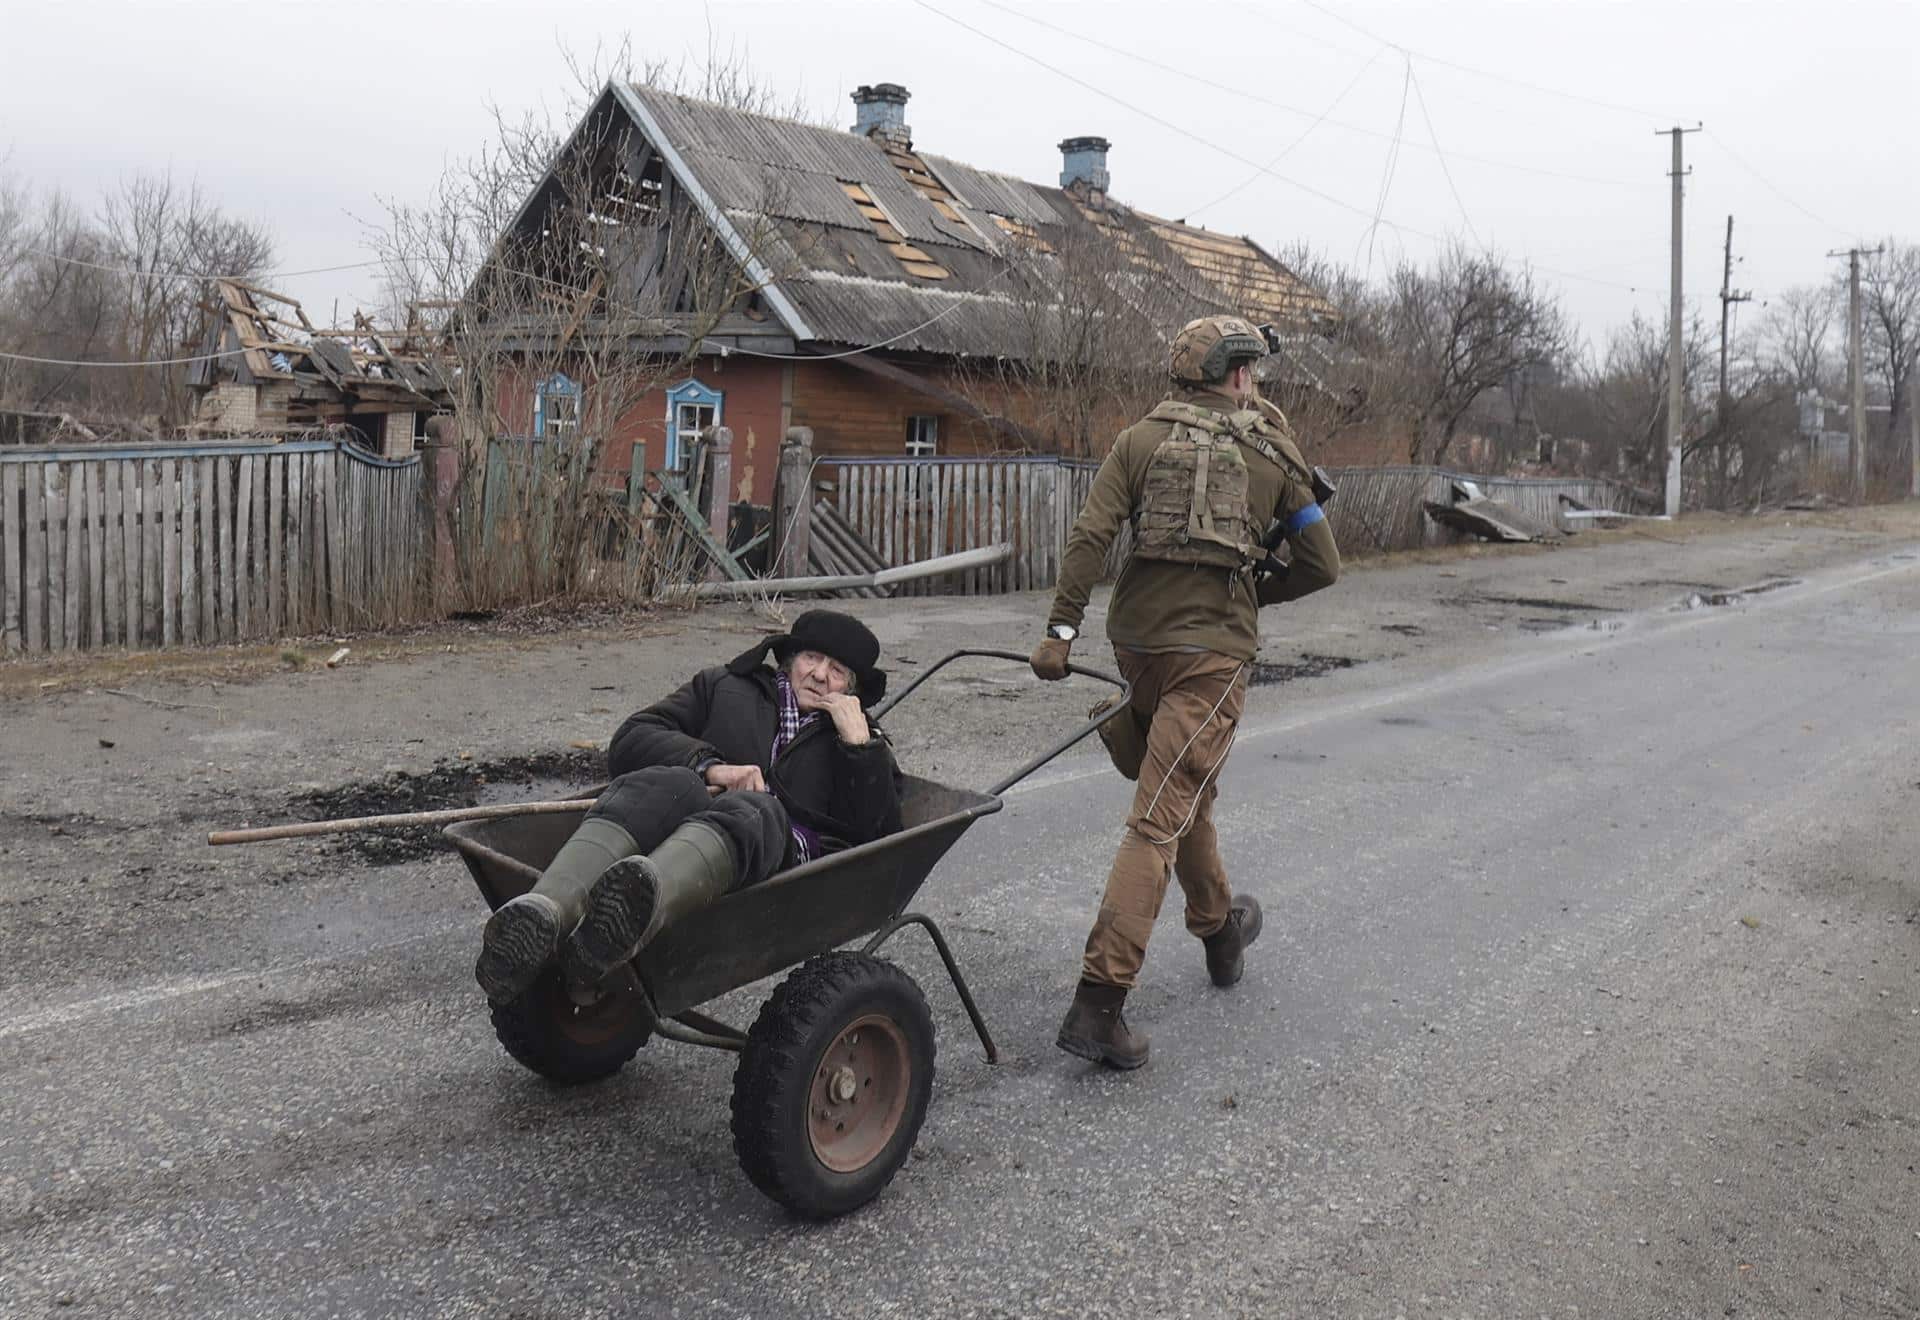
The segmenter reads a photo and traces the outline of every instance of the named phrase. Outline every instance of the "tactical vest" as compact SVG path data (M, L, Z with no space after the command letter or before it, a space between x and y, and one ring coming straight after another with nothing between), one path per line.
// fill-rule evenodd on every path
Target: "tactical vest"
M1245 571L1260 557L1255 552L1261 527L1256 529L1250 507L1248 470L1238 445L1246 443L1277 463L1282 461L1275 448L1251 432L1260 415L1247 410L1227 416L1169 399L1156 406L1147 418L1174 423L1170 436L1155 449L1146 472L1138 507L1134 510L1135 554L1145 558Z

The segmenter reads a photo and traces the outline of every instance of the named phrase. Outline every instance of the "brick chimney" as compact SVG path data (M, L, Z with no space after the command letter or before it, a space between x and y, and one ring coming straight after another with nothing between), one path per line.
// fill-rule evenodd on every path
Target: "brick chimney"
M1071 189L1077 182L1099 194L1108 192L1110 179L1107 163L1107 154L1112 144L1106 139L1097 135L1068 138L1057 145L1063 154L1063 165L1059 185L1064 189Z
M851 131L864 136L876 137L903 147L911 147L910 127L904 122L904 108L910 94L903 85L884 83L860 86L850 96L856 107L856 122Z

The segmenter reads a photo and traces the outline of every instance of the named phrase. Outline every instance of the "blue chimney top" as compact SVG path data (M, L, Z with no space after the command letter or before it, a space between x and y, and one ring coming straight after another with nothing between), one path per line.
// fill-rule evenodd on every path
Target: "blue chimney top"
M902 145L910 145L910 130L904 119L904 108L910 94L905 87L893 82L859 86L850 96L856 107L856 122L851 131L866 136L879 136Z
M1064 189L1076 183L1083 183L1102 194L1108 191L1110 179L1107 163L1107 154L1112 143L1100 136L1082 136L1067 139L1057 144L1063 155L1063 167L1060 177L1060 186Z

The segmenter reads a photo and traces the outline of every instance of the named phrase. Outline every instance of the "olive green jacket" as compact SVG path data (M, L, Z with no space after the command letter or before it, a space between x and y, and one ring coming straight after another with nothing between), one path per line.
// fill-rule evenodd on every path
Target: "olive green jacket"
M1209 650L1247 661L1258 651L1258 607L1293 600L1330 585L1340 572L1337 546L1312 492L1310 469L1296 447L1283 415L1269 403L1256 403L1264 416L1259 433L1285 460L1278 465L1248 445L1240 446L1248 467L1248 489L1254 524L1262 530L1275 519L1285 523L1291 566L1287 575L1267 579L1257 588L1248 572L1130 557L1115 585L1106 628L1113 645L1142 651ZM1049 622L1079 628L1092 587L1102 578L1109 548L1140 503L1146 472L1155 451L1172 433L1173 423L1149 418L1123 430L1096 474L1088 498L1068 538ZM1177 389L1168 397L1226 414L1240 406L1221 391L1196 387Z

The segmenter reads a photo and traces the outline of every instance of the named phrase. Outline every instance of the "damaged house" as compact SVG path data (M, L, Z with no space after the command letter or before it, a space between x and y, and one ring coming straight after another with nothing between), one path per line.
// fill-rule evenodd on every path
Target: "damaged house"
M348 330L316 330L297 301L243 281L216 279L199 361L192 364L187 381L195 396L195 423L200 429L234 434L263 435L298 433L329 426L347 428L359 445L383 457L398 458L413 453L425 435L428 417L450 410L450 397L437 357L424 351L418 326L407 332L382 332L361 316Z
M848 132L732 109L641 86L611 83L593 105L470 289L453 340L489 345L492 433L552 442L587 433L599 442L601 479L680 468L690 437L709 425L732 429L735 499L768 500L780 439L791 427L810 427L818 454L922 456L1029 452L1097 456L1143 403L1162 392L1166 336L1190 317L1236 312L1301 342L1335 324L1336 309L1257 243L1139 212L1114 197L1105 138L1066 139L1057 186L1033 183L918 150L906 121L907 89L884 82L855 91L856 120Z

